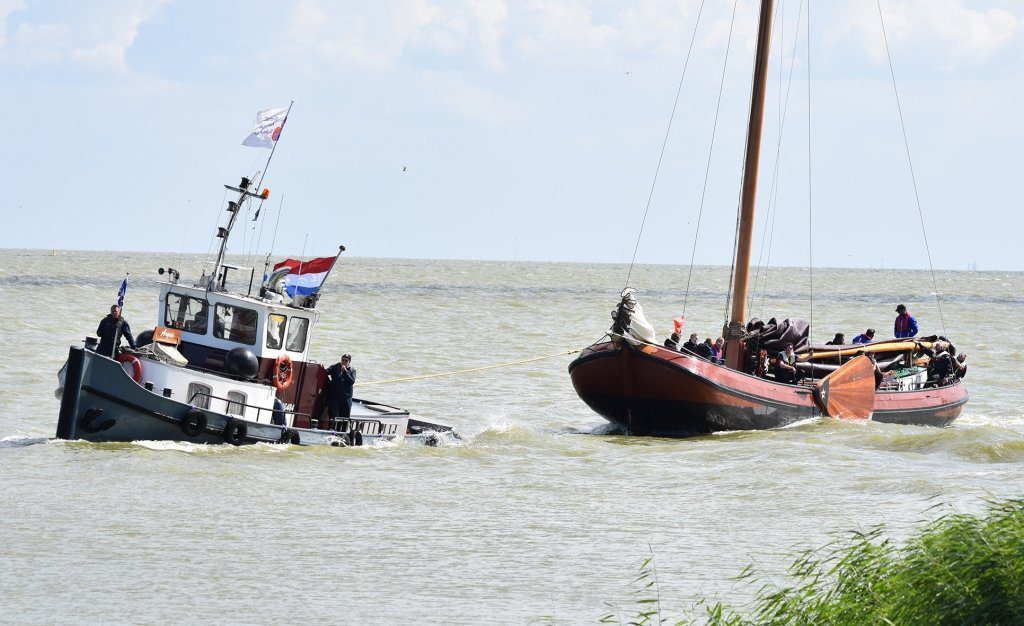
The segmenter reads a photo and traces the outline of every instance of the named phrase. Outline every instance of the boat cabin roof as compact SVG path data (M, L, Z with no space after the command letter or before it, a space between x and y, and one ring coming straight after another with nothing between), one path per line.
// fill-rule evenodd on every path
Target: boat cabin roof
M162 282L160 286L159 308L157 314L157 325L180 330L182 341L217 349L228 350L246 346L258 357L273 359L286 352L292 359L305 361L310 339L319 314L313 309L294 306L283 302L274 294L265 299L223 291L209 291L201 287L191 287L178 283Z

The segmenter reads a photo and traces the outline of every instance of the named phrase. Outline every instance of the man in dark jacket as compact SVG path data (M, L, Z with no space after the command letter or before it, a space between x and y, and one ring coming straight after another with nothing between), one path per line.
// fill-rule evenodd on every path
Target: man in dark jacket
M346 418L350 417L353 394L353 390L356 378L356 370L351 365L351 358L349 354L344 354L339 362L329 367L327 371L328 380L327 387L328 410L331 418L341 417Z
M133 350L137 347L128 322L121 317L121 308L116 305L112 305L108 316L102 319L96 331L100 341L96 353L112 358L116 357L115 350L115 344L120 345L120 338L124 338Z

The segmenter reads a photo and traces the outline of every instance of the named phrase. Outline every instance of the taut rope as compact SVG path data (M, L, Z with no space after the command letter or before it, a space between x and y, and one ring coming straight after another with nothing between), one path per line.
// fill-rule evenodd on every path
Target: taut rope
M513 366L564 356L581 352L583 349L574 349L554 354L511 362L490 365L452 371L430 374L383 380L356 383L357 386L363 386L402 382L421 380L468 373Z

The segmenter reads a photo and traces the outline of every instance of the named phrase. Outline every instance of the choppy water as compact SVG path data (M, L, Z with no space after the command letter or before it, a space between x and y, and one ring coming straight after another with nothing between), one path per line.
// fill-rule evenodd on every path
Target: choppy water
M0 556L1 622L167 622L524 623L543 618L571 623L594 622L607 602L624 599L635 561L654 549L664 603L677 608L702 591L744 598L730 578L753 559L769 572L782 571L794 547L820 544L831 532L884 522L899 537L939 512L924 510L939 501L964 511L978 511L987 497L1020 493L1024 477L1024 416L1019 349L1008 323L1024 318L1024 274L940 272L946 333L969 356L971 401L954 428L938 429L824 421L772 432L733 433L688 440L634 439L602 435L603 422L576 398L565 370L571 356L462 376L357 389L358 394L453 422L465 441L438 449L402 444L376 449L198 446L159 443L105 444L48 441L56 426L55 374L69 345L93 330L112 300L123 271L133 272L125 312L137 332L156 322L156 267L171 264L192 278L198 271L199 258L128 253L0 251ZM324 362L351 351L362 382L515 361L584 346L603 334L627 268L563 264L346 259L331 280L313 353ZM926 333L942 331L927 272L819 269L814 276L816 341L843 330L849 338L869 325L890 333L894 304L906 302ZM633 271L649 318L663 330L682 309L686 269L659 265ZM697 268L687 305L688 329L714 338L721 323L728 272L721 268ZM764 314L807 315L806 271L772 270Z

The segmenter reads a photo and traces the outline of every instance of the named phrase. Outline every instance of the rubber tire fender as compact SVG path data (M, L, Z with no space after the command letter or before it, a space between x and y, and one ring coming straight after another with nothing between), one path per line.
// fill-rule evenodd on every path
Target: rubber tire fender
M180 425L183 432L189 437L193 438L205 431L208 424L208 419L205 413L199 409L192 407L182 419Z
M348 445L354 447L358 447L363 445L363 436L361 432L356 430L349 432L347 438Z
M107 430L115 425L116 420L111 418L98 422L104 413L103 409L93 407L89 407L83 414L78 423L79 428L90 434L95 434Z
M229 419L223 429L222 434L225 442L235 446L239 446L246 442L247 435L247 427L245 423L241 421L233 419Z
M300 434L296 431L289 428L282 429L282 433L278 443L284 444L297 445L301 444Z

